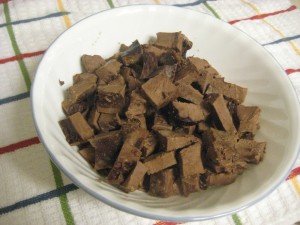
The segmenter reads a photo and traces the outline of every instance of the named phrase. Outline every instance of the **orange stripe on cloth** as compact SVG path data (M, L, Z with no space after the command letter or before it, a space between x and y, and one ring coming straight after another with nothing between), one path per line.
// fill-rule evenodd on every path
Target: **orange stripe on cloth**
M260 20L262 21L268 25L277 33L283 38L287 37L279 30L273 25L266 20L264 19ZM244 0L239 0L249 6L254 11L255 11L257 15L261 15L262 14L260 10L252 3L248 2ZM290 41L286 42L290 44L290 45L296 53L300 56L300 51L297 47L292 41Z
M66 28L67 27L68 29L71 25L70 19L68 15L64 15L63 17ZM58 7L60 11L61 12L65 12L64 6L62 0L57 0Z
M158 221L153 225L178 225L183 223L180 222L170 222Z

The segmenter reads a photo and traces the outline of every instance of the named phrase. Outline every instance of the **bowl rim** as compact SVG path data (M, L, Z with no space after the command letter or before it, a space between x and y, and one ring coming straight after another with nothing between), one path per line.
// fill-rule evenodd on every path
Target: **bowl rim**
M229 24L225 21L219 18L217 18L207 13L198 11L190 8L184 8L173 5L162 5L140 4L128 5L115 8L107 9L92 14L79 20L56 37L49 46L43 55L37 67L30 91L30 101L34 125L38 135L38 137L49 155L51 160L75 185L95 198L112 207L121 211L145 218L164 221L183 222L191 222L209 220L231 215L243 210L259 202L273 192L288 176L300 154L300 143L298 140L298 147L295 158L287 170L287 173L279 179L266 191L258 197L241 207L237 207L231 210L225 211L221 213L203 216L191 216L183 217L185 216L178 217L162 216L145 212L130 208L125 205L112 201L104 196L95 192L71 174L59 161L56 156L52 153L45 140L42 134L36 117L35 106L35 88L37 75L40 74L40 67L47 56L50 49L64 34L82 22L92 17L102 14L119 11L125 8L140 9L155 8L172 8L175 10L188 11L208 16L217 21L221 21L224 25L243 33L244 37L249 39L265 51L279 67L284 78L289 84L292 98L297 102L295 110L297 110L299 116L300 114L300 109L299 98L295 89L290 79L285 74L284 69L273 55L253 38L243 31L236 27ZM300 124L299 119L298 115L298 124Z

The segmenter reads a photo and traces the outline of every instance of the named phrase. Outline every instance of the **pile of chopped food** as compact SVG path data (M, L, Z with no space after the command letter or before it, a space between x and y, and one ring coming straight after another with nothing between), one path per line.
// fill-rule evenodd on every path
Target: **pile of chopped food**
M225 82L224 78L206 60L195 57L186 57L186 52L192 47L192 43L182 32L168 33L160 32L152 44L141 44L136 40L129 46L121 45L119 52L106 60L98 55L83 55L81 59L84 72L73 76L74 85L67 89L67 98L61 103L67 118L59 122L68 143L79 147L79 152L104 179L102 179L126 192L130 192L141 189L154 196L167 197L178 194L186 196L193 192L203 190L210 186L231 184L250 164L257 164L262 160L265 152L266 142L258 142L254 140L254 136L259 127L260 108L256 106L249 106L243 105L246 95L247 89L232 83Z

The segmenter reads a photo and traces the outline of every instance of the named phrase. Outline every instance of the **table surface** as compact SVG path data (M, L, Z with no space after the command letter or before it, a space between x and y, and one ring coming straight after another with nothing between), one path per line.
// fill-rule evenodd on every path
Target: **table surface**
M278 1L270 0L222 0L216 1L194 0L53 0L43 1L37 0L0 0L0 150L0 225L37 224L136 224L163 225L179 224L152 220L131 215L112 208L95 199L78 188L56 168L49 158L38 138L32 120L30 102L30 88L38 64L43 54L52 41L61 33L79 20L94 13L111 8L134 4L165 4L188 8L207 13L225 21L240 29L252 37L273 55L286 72L299 96L300 92L300 12L294 4L300 5L299 0L282 0ZM300 159L298 158L296 164L288 177L276 190L263 200L251 207L232 215L212 220L184 224L288 224L293 224L300 220Z

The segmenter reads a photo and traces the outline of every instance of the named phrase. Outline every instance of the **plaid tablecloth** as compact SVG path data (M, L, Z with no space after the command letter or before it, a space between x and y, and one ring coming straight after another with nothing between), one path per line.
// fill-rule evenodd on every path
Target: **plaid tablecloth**
M287 0L224 0L216 1L194 0L61 0L0 0L0 221L0 225L63 224L95 225L104 224L112 225L125 224L170 225L175 223L151 220L131 215L112 208L95 199L79 189L56 168L49 158L38 138L32 122L30 103L30 87L38 64L44 52L50 44L58 35L80 19L92 14L106 9L133 4L169 4L192 9L210 14L231 24L247 33L263 46L277 59L294 85L300 95L300 11ZM272 194L254 206L230 216L208 221L189 223L185 224L254 224L292 224L300 219L300 157L290 175Z

